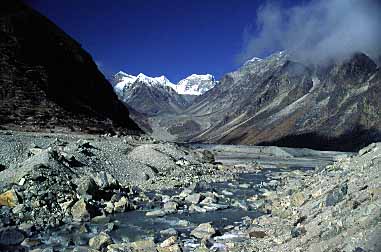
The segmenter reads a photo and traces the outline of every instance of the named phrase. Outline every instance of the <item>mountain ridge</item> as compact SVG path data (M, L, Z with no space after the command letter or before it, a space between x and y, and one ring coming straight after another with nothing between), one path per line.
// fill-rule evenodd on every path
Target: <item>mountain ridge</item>
M260 60L254 60L243 65L237 70L225 75L217 86L195 100L183 113L181 117L173 117L166 126L170 132L176 132L179 141L192 142L238 144L281 144L281 146L322 148L329 150L354 150L380 138L381 122L379 112L381 108L380 102L376 98L380 93L381 78L379 69L373 60L363 53L357 53L342 61L333 62L328 65L308 65L296 61L286 52L279 52ZM186 125L198 125L188 129ZM356 137L364 141L356 141ZM165 124L164 120L156 119ZM316 142L321 138L321 144Z
M107 132L123 131L129 133L141 133L140 129L129 117L128 109L117 98L110 85L89 54L73 39L52 22L29 7L19 0L11 1L7 0L1 2L0 21L0 52L1 56L0 65L0 78L2 89L0 93L0 125L5 128L29 130Z

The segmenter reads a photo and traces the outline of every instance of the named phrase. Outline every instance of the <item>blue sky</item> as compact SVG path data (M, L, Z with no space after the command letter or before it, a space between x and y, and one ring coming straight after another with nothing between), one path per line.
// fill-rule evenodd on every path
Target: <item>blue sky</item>
M166 75L173 83L193 73L210 73L219 78L224 74L236 69L243 62L237 58L243 51L245 44L245 35L248 30L254 34L258 28L256 22L256 10L265 2L257 0L129 0L26 0L30 5L53 21L66 32L82 44L85 49L91 53L95 61L99 64L106 75L122 70L135 75L141 72L151 76ZM298 0L282 1L282 6L286 8L306 1ZM279 49L270 47L260 53L260 57Z

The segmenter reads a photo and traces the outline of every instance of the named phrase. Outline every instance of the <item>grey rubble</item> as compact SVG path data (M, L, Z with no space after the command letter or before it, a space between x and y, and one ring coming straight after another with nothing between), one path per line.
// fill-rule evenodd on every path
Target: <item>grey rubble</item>
M268 203L266 207L271 214L263 216L254 220L251 229L266 233L266 237L248 240L237 247L235 251L309 251L313 252L334 251L381 251L381 146L381 142L369 146L361 150L358 155L351 157L345 157L331 165L317 171L310 175L301 173L285 174L283 179L284 184L275 191L263 196Z
M210 182L232 178L235 172L250 172L250 165L235 167L208 163L213 161L210 152L181 147L175 144L160 142L148 137L120 137L9 132L0 132L0 157L4 170L0 171L0 193L11 190L13 196L14 191L19 199L14 208L0 207L0 232L6 235L16 234L21 238L12 240L0 239L0 245L13 244L17 246L25 236L30 237L29 233L73 222L94 222L105 223L109 222L109 213L133 210L137 200L144 201L144 194L138 194L130 185L134 185L146 190L180 187L185 190L166 201L161 211L165 214L177 211L177 206L171 200L178 198L193 205L195 210L209 206L217 206L210 193L194 194L189 185L198 181ZM381 142L364 148L356 155L338 155L334 164L311 171L275 171L271 174L280 181L269 190L265 190L255 199L250 199L267 214L252 220L243 226L231 226L228 230L236 230L241 238L239 241L223 240L229 237L229 233L222 234L213 232L214 227L204 223L205 229L193 231L194 236L201 237L201 246L195 251L210 251L207 247L217 241L230 251L328 251L380 251L381 185L380 181L381 163ZM91 242L93 246L104 251L120 251L123 247L140 249L145 247L150 251L171 251L185 245L179 237L176 244L164 249L150 240L132 243L110 244L116 241L109 240L107 236L100 233ZM284 159L291 158L292 149L266 147L266 151ZM170 230L171 235L176 235L177 231ZM28 243L26 238L22 244Z
M202 179L203 175L210 176L209 180L220 179L215 165L204 162L203 152L188 151L174 144L164 143L159 143L148 137L114 137L87 135L68 135L36 133L8 132L0 132L0 151L1 163L4 168L0 173L0 204L1 194L10 190L16 201L16 207L0 206L0 227L11 225L31 225L34 229L43 230L49 227L56 227L72 221L86 222L95 217L116 212L123 212L136 208L132 199L144 201L144 196L140 197L132 187L137 185L141 189L173 188L175 186L186 186L197 178Z
M208 158L200 151L189 150L172 143L160 142L146 136L106 137L108 136L51 134L38 133L6 132L0 132L0 162L5 168L0 177L0 188L10 183L18 183L22 176L31 171L39 164L43 164L54 167L63 166L60 171L68 171L77 175L84 175L105 172L117 179L123 185L132 185L152 189L166 187L170 188L177 184L190 183L196 172L199 176L216 173L216 166L205 162ZM170 178L174 180L161 182Z

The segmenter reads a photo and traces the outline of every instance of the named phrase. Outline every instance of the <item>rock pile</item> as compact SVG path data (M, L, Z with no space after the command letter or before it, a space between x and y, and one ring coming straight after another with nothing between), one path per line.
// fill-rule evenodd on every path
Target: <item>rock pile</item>
M368 145L355 156L342 158L338 161L311 174L301 173L287 174L282 177L283 185L279 186L275 192L264 196L266 203L264 208L269 214L254 220L251 229L255 231L256 236L240 245L237 251L311 251L315 252L332 251L346 251L350 252L359 251L381 251L381 167L381 143ZM258 232L263 233L259 237Z

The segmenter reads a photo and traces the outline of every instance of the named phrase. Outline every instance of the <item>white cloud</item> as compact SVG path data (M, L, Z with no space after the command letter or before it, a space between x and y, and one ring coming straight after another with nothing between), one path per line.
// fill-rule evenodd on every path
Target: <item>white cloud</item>
M378 57L381 53L381 2L377 0L315 0L306 4L289 8L283 8L277 1L266 1L268 2L257 10L256 31L249 33L245 30L245 44L244 49L240 56L241 60L257 56L274 49L283 50L287 49L299 60L303 60L311 62L317 62L349 56L355 52L361 51L366 53L372 57Z

